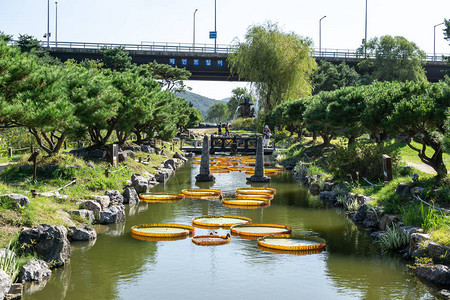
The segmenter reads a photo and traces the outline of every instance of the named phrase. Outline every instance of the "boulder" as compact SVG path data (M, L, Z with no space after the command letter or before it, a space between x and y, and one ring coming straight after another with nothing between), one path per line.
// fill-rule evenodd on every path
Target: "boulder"
M408 194L410 189L407 183L402 182L400 183L399 183L396 189L395 193L400 195L404 197L406 197Z
M47 263L41 260L32 260L22 267L21 278L22 282L26 282L33 281L39 282L47 279L51 276L52 272L48 266Z
M95 222L96 218L93 211L85 209L78 209L80 210L75 210L69 211L69 215L70 214L72 218L80 218L87 221L87 222L91 223Z
M427 247L427 256L433 259L433 262L438 263L442 263L448 265L450 265L450 247L445 246L431 241L429 241Z
M8 194L0 195L0 202L6 200L16 204L18 209L19 208L20 208L28 205L29 203L30 202L28 197L20 194L11 193L13 194Z
M153 148L149 145L141 145L141 150L144 152L152 154L155 153L155 149Z
M12 284L12 280L10 276L4 271L1 268L0 270L0 299L4 299L4 298L8 292Z
M87 166L93 169L95 169L95 166L93 162L87 162L86 165Z
M61 220L62 220L64 225L69 228L76 227L75 223L73 221L70 216L70 214L65 211L62 210L62 209L57 211L57 217Z
M92 198L101 205L102 210L108 207L109 207L111 200L110 202L110 197L106 195L91 195Z
M160 183L163 183L168 180L173 171L168 169L161 169L163 170L158 170L158 172L155 176L156 181Z
M94 151L89 151L87 157L89 159L101 160L105 159L106 155L107 155L107 151L97 150L92 150Z
M353 221L356 223L363 223L367 216L367 212L368 206L365 204L364 204L360 206L353 217Z
M108 224L121 222L125 220L125 209L124 205L120 204L119 205L111 206L100 212L100 221L99 219L100 224Z
M95 230L91 227L87 225L83 224L78 226L72 230L69 236L70 237L72 241L85 241L92 240L97 238L97 234Z
M309 188L309 192L313 195L319 195L320 193L320 187L318 183L314 183L312 184L311 184Z
M139 198L137 193L134 187L126 187L124 190L123 195L123 199L124 199L123 203L127 204L131 204L131 205L135 204L139 202Z
M322 191L324 192L320 192L319 197L321 201L328 203L334 204L336 201L337 194L335 192L331 191Z
M130 150L134 152L137 151L141 151L141 147L139 146L128 146L126 147L122 147L122 150L120 151L129 150Z
M175 153L174 153L173 157L179 159L184 162L188 161L186 160L188 159L181 154L182 153L177 152Z
M412 233L410 236L410 241L409 252L410 256L415 257L421 257L425 255L426 253L426 249L431 238L431 235L427 234L417 233Z
M445 287L450 287L450 267L443 265L436 264L434 265L420 265L416 266L415 271L418 276L435 285Z
M86 200L81 202L80 208L89 210L94 212L95 217L97 218L99 213L102 209L102 207L100 203L96 201L92 200Z
M359 194L357 196L356 194L356 199L358 204L360 205L365 204L367 204L376 199L373 197L363 195Z
M163 162L164 168L170 168L174 170L176 170L178 166L178 164L174 159L168 158L170 159L167 159Z
M105 195L110 197L110 205L114 205L123 203L123 196L116 190L107 190L106 192L105 190Z
M333 187L334 184L331 182L325 182L324 185L324 191L331 191Z
M132 179L132 186L138 194L144 193L148 192L149 189L148 184L148 179L138 174L133 174Z
M386 214L382 216L382 217L379 224L379 229L383 231L386 231L388 225L391 229L394 225L399 225L399 223L402 223L403 226L403 224L401 218L395 215L387 214Z
M450 299L450 291L445 289L443 289L439 291L438 294L442 299Z
M422 191L423 191L426 189L422 187L414 187L410 189L410 193L413 195L421 195Z
M50 226L50 225L43 224L23 231L19 236L18 241L19 245L22 245L21 249L24 253L33 255L35 254L41 259L47 262L51 262L55 266L62 266L69 260L71 253L70 244L67 235L67 229L61 225Z
M378 219L377 212L374 207L366 210L366 217L362 222L364 227L371 230L377 230L379 227L379 223Z

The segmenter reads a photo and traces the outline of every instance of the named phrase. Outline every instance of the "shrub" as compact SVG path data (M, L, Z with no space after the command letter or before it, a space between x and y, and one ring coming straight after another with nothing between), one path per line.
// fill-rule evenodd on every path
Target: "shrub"
M421 227L426 231L430 229L442 227L446 222L446 218L444 213L438 210L433 207L425 207L423 203L419 204L409 205L404 205L400 208L400 212L402 220L404 221L406 225L412 225Z
M239 118L232 121L231 126L234 129L241 129L254 130L255 128L254 119L252 118Z
M382 156L384 154L388 154L392 160L393 167L395 167L399 160L399 156L398 151L392 150L387 146L379 145L369 141L357 141L348 148L344 148L343 146L337 146L331 154L330 157L330 169L334 171L336 177L344 179L350 175L353 180L356 180L357 178L366 177L370 179L378 179L383 177Z
M19 260L16 256L14 252L10 250L11 246L12 245L8 245L5 249L4 253L0 255L0 269L4 270L11 278L14 283L20 271L20 265Z
M399 228L398 226L394 225L392 228L388 226L387 227L386 235L385 233L380 239L380 241L383 247L388 250L396 250L401 249L405 246L409 244L410 237L409 233Z

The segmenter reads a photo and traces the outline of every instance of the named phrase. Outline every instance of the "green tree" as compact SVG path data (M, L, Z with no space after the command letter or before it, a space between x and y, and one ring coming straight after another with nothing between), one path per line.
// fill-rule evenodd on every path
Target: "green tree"
M112 70L119 71L124 71L132 67L131 59L132 60L131 56L121 47L111 48L104 47L99 50L102 55L102 60L104 64L104 67Z
M373 80L384 81L398 81L402 82L407 81L423 82L427 81L424 68L426 55L415 43L409 41L403 37L399 36L394 37L386 35L379 38L375 38L368 41L366 45L362 45L357 51L362 58L365 54L365 50L367 50L367 58L358 63L358 68L364 72L368 73Z
M9 41L10 43L13 39L13 36L5 33L2 31L0 31L0 40L2 40L8 43Z
M192 127L203 121L203 117L200 111L199 110L194 108L190 102L189 105L191 108L192 109L190 114L189 116L189 120L186 126L188 127Z
M313 94L316 94L322 91L330 91L338 89L342 87L350 86L354 86L359 82L360 76L353 67L348 66L344 61L338 65L332 63L325 60L320 60L317 68L314 73L312 77L313 87Z
M192 74L184 68L179 68L175 67L165 64L158 64L155 60L147 65L148 70L155 80L161 81L163 87L173 92L182 92L186 90L186 86L184 84L183 80L188 80Z
M206 120L212 122L222 122L226 121L229 114L227 104L222 102L220 102L211 106L208 110L207 116Z
M302 38L294 33L283 33L276 24L267 23L266 25L258 26L254 26L248 29L245 37L246 41L242 43L238 43L236 52L230 54L228 58L231 72L238 75L239 79L244 79L252 82L256 89L260 105L269 114L275 106L285 100L298 98L309 95L311 91L310 77L313 71L316 67L316 63L312 56L311 39Z

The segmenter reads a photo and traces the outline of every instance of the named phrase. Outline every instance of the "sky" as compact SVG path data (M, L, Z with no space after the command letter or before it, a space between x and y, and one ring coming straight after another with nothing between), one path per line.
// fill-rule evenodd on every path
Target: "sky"
M198 9L195 15L195 41L197 46L204 44L214 44L214 40L209 39L209 31L213 31L216 19L217 43L221 45L227 45L237 41L245 42L245 33L249 27L263 24L267 21L278 24L283 31L290 32L312 39L315 47L319 48L319 19L326 16L321 22L321 49L347 49L354 50L360 46L365 33L365 6L367 1L367 33L368 39L385 35L402 36L415 43L426 52L432 54L435 40L436 53L450 53L449 43L443 39L442 25L436 27L436 39L434 40L434 26L443 22L444 18L450 19L450 0L316 0L311 1L295 0L146 0L58 0L57 37L58 41L85 42L103 42L139 44L143 42L193 43L194 11ZM17 38L21 34L28 34L44 41L43 35L47 30L47 0L0 0L0 30ZM236 82L214 82L186 81L187 85L192 87L192 92L214 99L222 99L230 96L232 88L248 84ZM56 3L52 0L50 4L50 23L51 40L55 40Z

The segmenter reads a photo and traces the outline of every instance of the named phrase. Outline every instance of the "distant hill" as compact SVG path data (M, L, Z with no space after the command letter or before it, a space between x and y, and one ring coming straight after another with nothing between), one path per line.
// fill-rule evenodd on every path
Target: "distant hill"
M214 105L213 104L221 102L221 101L202 96L188 91L181 93L176 93L177 96L184 98L189 102L193 104L193 107L199 110L205 119L206 115L207 117L207 112L210 106Z

